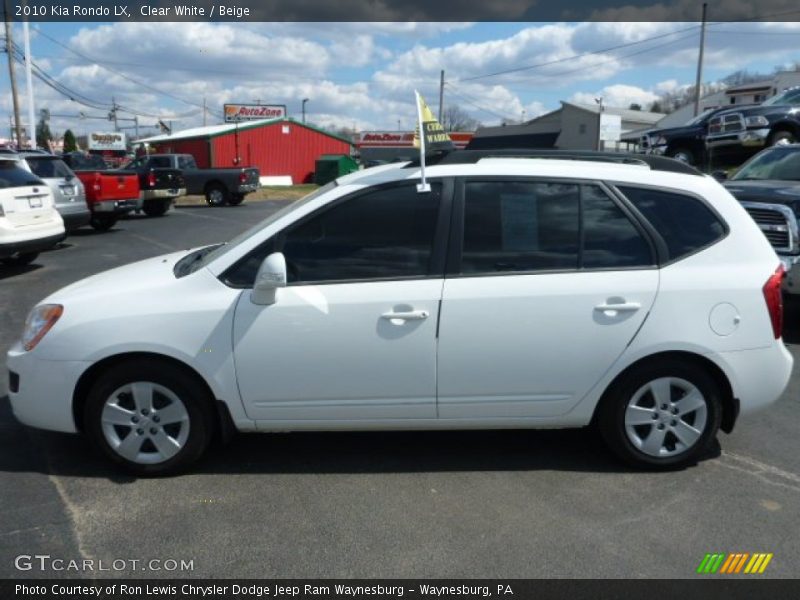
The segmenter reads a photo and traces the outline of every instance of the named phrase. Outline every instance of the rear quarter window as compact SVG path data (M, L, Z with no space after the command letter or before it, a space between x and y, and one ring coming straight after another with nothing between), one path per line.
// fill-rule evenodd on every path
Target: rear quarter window
M654 189L625 186L616 187L650 223L663 240L667 248L669 261L673 262L696 252L715 243L726 235L726 227L719 217L699 198L685 194Z
M7 188L22 187L34 185L45 185L36 175L19 165L17 161L9 160L0 160L0 188Z

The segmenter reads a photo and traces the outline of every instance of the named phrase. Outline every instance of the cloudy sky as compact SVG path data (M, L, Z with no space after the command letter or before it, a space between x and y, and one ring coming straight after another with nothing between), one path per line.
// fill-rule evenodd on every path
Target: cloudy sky
M53 115L50 127L60 133L68 126L78 133L108 129L109 123L77 116L103 116L113 100L138 116L144 133L160 117L180 129L202 124L205 97L208 124L220 122L224 102L254 102L286 104L290 115L299 118L302 98L308 98L308 120L325 127L354 127L360 130L412 128L414 119L413 90L417 87L436 110L440 68L446 71L445 104L456 103L485 125L528 118L559 107L559 100L588 101L602 94L607 105L649 104L659 92L694 83L700 27L695 23L298 23L130 23L43 23L31 25L33 61L42 71L73 95L73 100L34 78L35 109L48 108ZM765 71L800 60L800 23L712 23L708 27L704 81L713 82L736 70ZM3 138L12 108L6 66L2 67L0 105L4 117ZM25 91L24 70L17 68L21 91ZM22 47L21 25L15 29L15 42Z

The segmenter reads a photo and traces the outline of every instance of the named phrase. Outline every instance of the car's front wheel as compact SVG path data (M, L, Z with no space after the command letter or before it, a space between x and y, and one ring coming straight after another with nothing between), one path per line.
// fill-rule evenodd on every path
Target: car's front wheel
M105 371L93 385L88 395L84 412L84 430L96 445L112 460L138 474L161 474L178 470L187 466L199 458L208 446L213 428L212 404L204 385L183 370L171 365L142 360L119 364Z
M676 468L693 463L706 452L715 437L720 425L722 413L722 393L716 380L703 368L694 363L671 359L647 363L622 376L606 393L599 408L599 423L603 437L614 452L625 461L636 466L652 468Z

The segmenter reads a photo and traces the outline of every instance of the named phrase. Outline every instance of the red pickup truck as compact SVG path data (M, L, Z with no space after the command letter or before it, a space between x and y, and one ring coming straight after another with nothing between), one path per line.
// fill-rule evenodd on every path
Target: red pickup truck
M112 228L121 216L130 212L138 207L140 191L138 174L133 171L109 170L104 161L98 156L73 152L64 154L62 158L73 171L84 186L87 204L92 214L90 224L98 231L106 231Z

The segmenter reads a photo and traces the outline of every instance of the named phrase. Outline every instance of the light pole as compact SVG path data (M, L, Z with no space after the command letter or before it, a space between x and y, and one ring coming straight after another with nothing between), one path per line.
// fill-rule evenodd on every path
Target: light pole
M305 123L306 121L306 104L309 100L309 98L306 98L302 99L301 107L302 113L302 122Z

